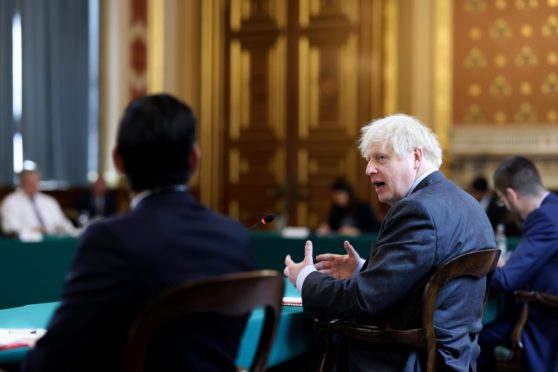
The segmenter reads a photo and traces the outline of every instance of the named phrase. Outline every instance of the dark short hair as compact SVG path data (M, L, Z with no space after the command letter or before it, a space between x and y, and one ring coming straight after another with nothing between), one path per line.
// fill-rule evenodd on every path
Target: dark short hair
M480 191L487 191L488 189L488 183L487 179L483 176L477 176L473 181L471 185L473 190Z
M131 102L126 109L120 123L117 139L117 146L129 184L132 190L137 191L180 184L184 184L189 180L191 173L189 158L196 140L196 120L191 110L186 104L167 94L156 94L142 97Z
M353 195L353 191L351 186L347 180L343 178L338 178L332 183L331 188L334 191L344 191L348 193L351 197Z
M498 166L493 176L495 188L500 191L504 191L508 187L513 189L525 195L537 195L543 188L541 177L536 167L532 161L522 156L516 156L507 159Z

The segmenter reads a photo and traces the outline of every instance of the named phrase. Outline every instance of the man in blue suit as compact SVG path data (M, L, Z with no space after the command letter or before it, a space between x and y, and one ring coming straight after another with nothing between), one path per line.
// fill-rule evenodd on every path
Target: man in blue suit
M67 275L60 305L49 325L46 335L40 340L24 362L23 371L123 371L126 342L131 323L142 308L162 291L178 283L229 273L252 270L253 264L249 237L244 227L234 220L217 214L196 201L188 189L187 182L200 165L200 149L196 140L196 121L191 110L176 98L166 95L153 95L138 99L128 106L121 121L113 157L116 167L125 174L133 197L130 212L91 224L81 237L76 255ZM147 354L148 371L236 371L234 363L247 317L228 319L204 316L194 320L181 322L151 342L156 352Z
M558 196L544 188L540 174L534 164L525 157L517 156L505 160L494 173L494 183L498 194L508 210L523 224L523 234L519 243L503 266L496 269L493 278L492 289L510 292L520 289L558 294ZM522 336L526 360L530 371L558 371L558 317L533 303L529 309L529 315ZM480 340L484 355L489 361L494 345L504 345L516 321L515 314L506 314L501 318L488 325L481 335Z
M311 241L306 242L304 261L295 264L288 255L285 260L285 275L301 290L304 310L309 313L399 329L415 326L420 309L422 289L431 272L445 262L466 252L495 246L494 234L486 214L474 198L444 177L438 169L441 164L441 147L434 133L415 118L399 114L374 121L362 129L360 151L367 161L366 173L375 189L379 200L391 206L380 228L377 241L367 261L361 260L349 242L345 242L346 255L317 255L317 263L313 265ZM441 290L435 314L435 322L438 351L437 359L440 370L466 371L475 368L479 351L477 336L482 327L480 319L485 291L485 280L456 279ZM352 340L343 340L340 346L346 350L337 360L337 370L366 371L419 371L424 365L423 355L410 347L387 345L372 346Z

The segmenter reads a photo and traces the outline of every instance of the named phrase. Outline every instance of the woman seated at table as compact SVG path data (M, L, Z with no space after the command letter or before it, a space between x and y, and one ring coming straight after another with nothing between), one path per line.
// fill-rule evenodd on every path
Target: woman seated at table
M317 234L326 235L333 233L344 235L354 236L363 233L376 233L379 229L380 223L377 219L369 203L359 200L354 194L351 186L345 179L339 178L331 185L331 191L332 203L329 214L328 221L321 224L317 230Z

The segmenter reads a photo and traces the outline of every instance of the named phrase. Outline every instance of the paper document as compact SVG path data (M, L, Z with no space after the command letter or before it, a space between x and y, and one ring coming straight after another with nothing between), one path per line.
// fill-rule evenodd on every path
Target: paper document
M0 328L0 350L14 348L25 347L29 347L34 345L36 341L46 333L46 329L34 328Z
M284 306L302 306L302 301L301 297L283 297L282 304Z

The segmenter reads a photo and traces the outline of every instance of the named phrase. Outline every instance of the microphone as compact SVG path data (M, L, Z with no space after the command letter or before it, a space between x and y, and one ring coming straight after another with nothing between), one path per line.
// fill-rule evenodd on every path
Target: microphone
M261 225L264 225L273 221L274 220L274 216L272 214L268 214L270 215L267 215L262 218L258 222L251 226L247 229L249 231Z

